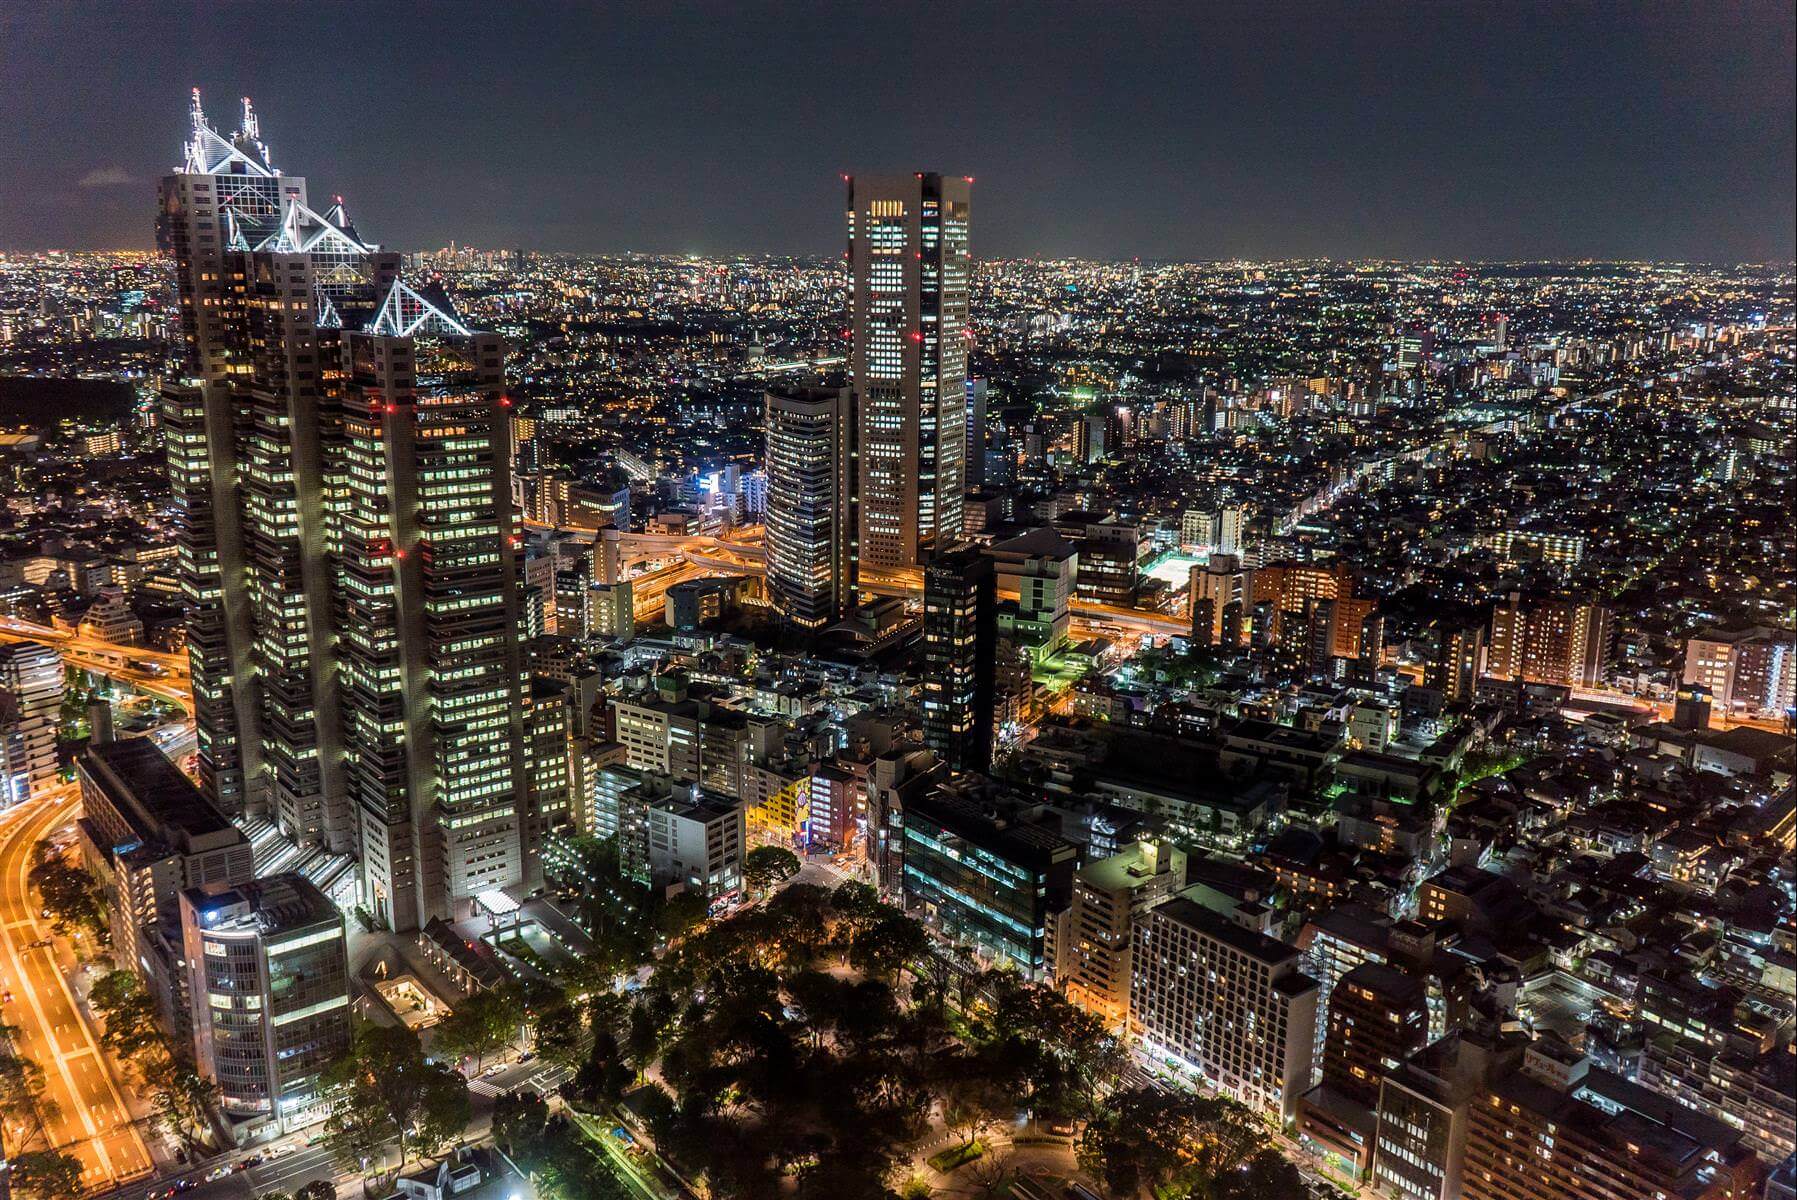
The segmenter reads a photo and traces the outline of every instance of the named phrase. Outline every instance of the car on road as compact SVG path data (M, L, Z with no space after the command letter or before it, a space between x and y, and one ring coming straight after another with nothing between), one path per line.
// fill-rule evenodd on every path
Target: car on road
M28 949L44 948L51 945L51 939L47 938L39 938L27 944Z

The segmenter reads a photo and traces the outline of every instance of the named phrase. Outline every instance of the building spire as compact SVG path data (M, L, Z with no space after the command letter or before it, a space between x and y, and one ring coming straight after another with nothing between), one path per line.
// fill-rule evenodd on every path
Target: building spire
M247 95L241 98L242 108L242 117L241 128L243 133L249 140L259 140L259 125L257 117L253 109L251 100Z

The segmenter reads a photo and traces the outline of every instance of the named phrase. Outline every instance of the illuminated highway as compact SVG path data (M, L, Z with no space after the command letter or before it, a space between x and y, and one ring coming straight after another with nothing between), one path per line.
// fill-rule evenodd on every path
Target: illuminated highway
M50 646L60 653L65 663L112 679L176 704L190 712L192 707L189 662L186 655L136 646L117 644L11 618L0 617L0 642L13 643L30 641Z
M625 534L619 539L626 556L664 556L675 552L697 570L690 574L661 576L653 572L638 579L655 577L652 603L640 588L635 596L638 619L651 619L660 612L662 595L670 584L709 572L761 576L766 575L765 549L758 541L759 527L748 527L725 537ZM1188 620L1163 612L1117 606L1075 599L1069 608L1090 632L1148 635L1162 637L1189 633ZM918 569L887 570L863 567L857 589L871 595L917 598L922 596L922 572ZM1001 599L1016 599L1016 593L1001 589L998 594Z
M81 1014L66 974L75 967L75 954L66 939L51 939L49 923L40 919L27 880L38 842L77 813L79 794L74 785L65 785L9 811L0 824L0 964L12 995L0 1015L18 1030L12 1040L17 1053L36 1062L44 1071L45 1097L53 1110L45 1122L48 1145L80 1159L84 1183L91 1189L148 1175L152 1166L150 1155L128 1111L118 1081ZM8 1128L8 1149L43 1149L44 1139L26 1143L23 1130Z

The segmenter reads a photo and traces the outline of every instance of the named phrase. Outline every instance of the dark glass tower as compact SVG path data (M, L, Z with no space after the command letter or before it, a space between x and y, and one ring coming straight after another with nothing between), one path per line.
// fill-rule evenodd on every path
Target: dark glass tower
M993 737L996 634L995 572L992 561L976 546L962 545L937 554L924 571L922 651L924 656L923 715L925 741L956 770L984 771L990 767Z

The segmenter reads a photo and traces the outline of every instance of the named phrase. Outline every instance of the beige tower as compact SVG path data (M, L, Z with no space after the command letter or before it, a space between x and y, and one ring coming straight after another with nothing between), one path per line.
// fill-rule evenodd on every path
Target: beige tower
M860 566L876 570L912 568L961 535L966 474L966 381L969 270L968 231L971 179L922 174L850 177L848 187L851 344L850 369L856 416L857 555Z

